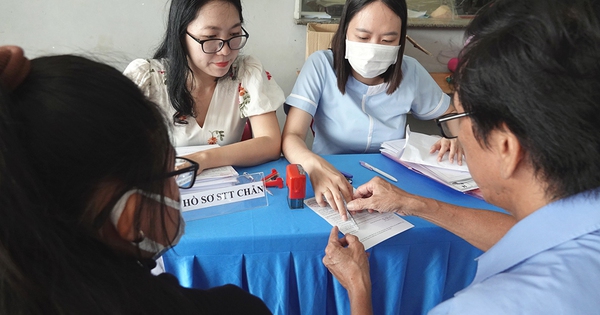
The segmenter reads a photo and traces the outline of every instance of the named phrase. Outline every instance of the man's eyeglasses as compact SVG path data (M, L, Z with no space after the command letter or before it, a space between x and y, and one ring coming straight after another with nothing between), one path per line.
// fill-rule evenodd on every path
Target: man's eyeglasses
M468 116L472 114L472 112L465 112L463 113L454 113L445 115L440 117L436 119L436 123L440 129L443 137L450 139L458 137L459 124L457 119Z
M199 168L199 164L193 161L186 158L180 157L175 157L175 171L170 172L166 174L166 177L176 176L175 179L178 186L183 189L187 189L193 187L196 178L196 174Z
M196 38L186 31L186 34L192 38L195 41L200 44L204 53L209 54L214 54L222 50L226 42L231 50L238 50L244 47L247 42L249 35L247 31L242 27L244 34L240 35L234 36L227 40L219 39L213 39L201 40Z

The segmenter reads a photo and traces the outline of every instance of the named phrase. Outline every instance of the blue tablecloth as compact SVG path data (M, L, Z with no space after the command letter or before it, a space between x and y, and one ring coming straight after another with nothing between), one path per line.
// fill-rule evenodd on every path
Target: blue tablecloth
M179 244L163 256L166 271L176 275L184 287L205 288L232 283L263 299L274 314L350 314L346 290L334 279L321 262L331 226L309 208L290 210L286 199L287 189L283 189L270 188L269 206L220 216L187 222L186 231ZM458 237L418 217L405 217L414 227L369 249L373 292L374 314L423 314L470 283L476 271L476 259L482 252ZM479 199L460 193L413 172L380 154L360 154L356 155L333 155L324 157L340 170L354 175L354 187L361 185L377 174L359 166L359 160L363 160L398 178L396 185L409 192L463 206L502 211ZM237 169L241 172L263 172L268 175L274 167L283 177L288 161L282 159L254 167ZM315 196L308 180L307 198Z

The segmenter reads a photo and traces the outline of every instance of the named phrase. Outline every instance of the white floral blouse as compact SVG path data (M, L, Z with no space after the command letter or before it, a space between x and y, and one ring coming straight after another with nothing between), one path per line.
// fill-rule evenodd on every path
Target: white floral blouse
M272 77L270 73L264 70L259 60L251 56L239 56L232 66L231 74L219 79L212 98L203 127L200 127L194 117L182 117L187 123L173 123L173 117L176 112L171 105L167 90L168 78L166 78L166 59L135 59L127 67L123 73L138 85L146 96L161 107L171 125L171 137L174 146L184 146L213 144L226 145L240 141L248 117L275 111L285 102L284 93Z

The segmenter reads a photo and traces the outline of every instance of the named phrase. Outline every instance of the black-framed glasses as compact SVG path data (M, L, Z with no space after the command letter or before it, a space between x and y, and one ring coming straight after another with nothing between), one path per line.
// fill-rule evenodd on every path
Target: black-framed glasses
M169 172L164 176L169 177L175 176L175 180L179 188L186 189L193 187L196 178L196 174L199 168L199 164L196 162L186 158L180 157L175 157L175 171Z
M462 113L453 113L442 116L436 119L436 123L440 129L443 137L450 139L458 137L459 124L457 119L468 116L472 114L472 112L464 112Z
M200 44L204 53L209 54L214 54L222 50L222 49L226 43L231 50L238 50L244 47L247 42L249 35L247 31L242 27L244 34L231 37L231 38L226 40L220 39L213 39L201 40L196 38L186 31L186 34L192 38L195 41Z

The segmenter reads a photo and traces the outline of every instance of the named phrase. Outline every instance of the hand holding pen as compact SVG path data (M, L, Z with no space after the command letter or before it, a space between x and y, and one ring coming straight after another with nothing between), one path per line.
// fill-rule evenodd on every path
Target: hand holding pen
M335 167L321 157L317 157L316 161L311 161L303 164L304 169L308 173L315 195L316 202L322 207L329 205L332 209L339 213L345 222L349 218L345 211L344 200L348 201L352 200L353 188L344 175Z

